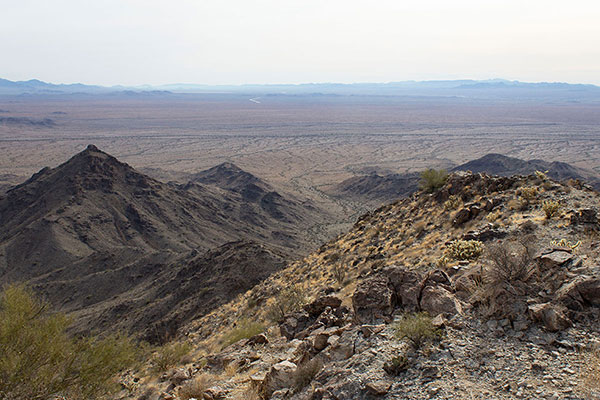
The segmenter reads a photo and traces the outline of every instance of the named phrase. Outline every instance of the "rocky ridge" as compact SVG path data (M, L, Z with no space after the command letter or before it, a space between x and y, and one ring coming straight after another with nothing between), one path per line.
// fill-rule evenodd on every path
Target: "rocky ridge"
M456 173L434 194L419 193L362 216L351 231L322 246L319 251L274 274L241 296L186 327L186 340L194 344L193 362L181 367L187 378L175 384L170 377L174 372L141 380L140 389L152 387L149 396L159 399L179 399L182 388L202 377L209 380L199 395L206 399L226 398L317 399L465 399L512 399L516 398L571 399L592 398L599 388L589 384L600 345L600 291L598 194L576 180L567 185L550 180L542 174L516 177L495 177L483 174ZM300 288L311 301L289 312L264 333L222 348L220 338L244 319L264 320L288 287ZM428 312L436 334L421 347L399 335L399 324L415 312ZM549 214L551 204L559 205Z

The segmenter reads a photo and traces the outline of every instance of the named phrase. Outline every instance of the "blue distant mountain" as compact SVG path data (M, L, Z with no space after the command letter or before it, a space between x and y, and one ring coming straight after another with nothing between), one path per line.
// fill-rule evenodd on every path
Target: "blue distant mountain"
M467 98L536 100L587 101L600 102L600 87L589 84L572 84L557 82L546 82L530 83L500 79L480 80L453 80L407 81L380 83L354 83L350 84L334 83L276 84L213 85L176 83L156 86L144 85L131 87L119 85L110 87L77 83L71 84L54 84L35 79L24 81L12 81L0 78L0 95L28 95L95 94L132 96L165 95L176 93L185 94L208 94L212 93L227 94L241 94L293 96L317 95L322 96L391 96Z

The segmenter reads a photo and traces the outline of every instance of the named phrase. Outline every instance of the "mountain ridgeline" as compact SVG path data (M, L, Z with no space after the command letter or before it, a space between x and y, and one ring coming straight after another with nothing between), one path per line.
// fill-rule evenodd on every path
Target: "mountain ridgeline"
M76 329L83 330L118 325L128 330L135 326L156 340L165 333L151 324L160 322L172 332L182 319L190 318L214 304L247 289L273 271L317 245L319 240L305 233L312 225L331 218L328 213L293 197L277 193L270 185L230 164L224 164L194 176L193 181L183 185L162 183L139 172L91 145L57 168L44 168L25 182L10 189L0 199L0 218L3 228L0 234L0 283L24 281L43 293L58 307L77 316ZM213 298L190 311L178 313L177 298L189 306L190 301L163 289L170 286L185 291L186 283L193 281L197 292L205 286ZM243 281L228 279L227 269L252 269L256 273L244 275ZM210 271L218 265L221 272ZM218 255L219 262L209 262Z
M449 172L468 171L475 173L486 173L492 175L506 176L521 175L529 175L538 171L545 172L550 178L560 181L572 179L580 180L590 185L597 190L600 190L600 177L597 173L573 166L567 163L555 161L551 162L537 159L533 160L525 160L493 153L451 168ZM417 191L420 179L420 173L411 172L407 173L379 174L375 173L355 176L345 180L336 185L331 189L330 194L337 197L349 197L357 201L367 202L376 205L393 201L401 197L407 196Z

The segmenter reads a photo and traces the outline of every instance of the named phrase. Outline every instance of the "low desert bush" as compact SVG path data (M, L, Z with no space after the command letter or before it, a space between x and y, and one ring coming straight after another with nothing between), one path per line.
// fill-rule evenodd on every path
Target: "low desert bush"
M450 263L450 259L446 256L445 255L440 257L436 260L435 265L438 269L443 269L447 268L449 263Z
M66 333L71 321L64 315L59 313L49 313L49 304L36 298L32 291L21 285L13 285L5 288L0 296L0 398L4 400L65 398L78 399L100 398L118 389L116 374L135 365L139 360L140 354L139 349L131 339L123 335L115 334L100 338L96 336L73 338Z
M517 190L517 194L522 200L528 204L535 202L537 200L539 192L537 187L523 187Z
M179 364L184 357L191 351L191 347L189 343L183 342L172 342L163 345L157 348L152 357L152 360L155 370L159 372L163 372Z
M573 252L578 248L580 247L582 241L578 241L574 243L573 243L564 238L557 241L554 240L550 242L552 247L563 248L569 250Z
M539 180L543 181L547 179L547 177L546 173L538 170L536 170L534 174Z
M304 290L298 286L292 286L283 289L275 296L275 300L267 310L267 318L274 323L278 323L282 322L286 314L299 310L308 301Z
M243 319L237 323L236 327L224 335L222 339L222 346L226 347L243 339L247 339L254 336L264 332L265 328L264 324L255 321L251 321L247 319Z
M420 188L427 193L432 193L443 187L448 177L447 171L443 170L428 169L428 170L422 172L421 175Z
M186 382L179 388L177 393L180 400L201 399L205 398L203 396L207 389L211 387L213 383L208 374L201 374Z
M421 348L423 344L440 336L441 332L432 323L432 318L426 313L420 312L422 313L405 314L399 321L395 323L394 328L396 337L400 339L406 339L417 349Z
M478 258L482 254L483 250L483 246L482 242L474 240L456 240L451 242L447 249L448 256L454 259L459 260L474 260Z
M556 215L560 209L561 206L559 202L551 200L546 200L542 202L542 208L544 212L547 219L549 219Z
M520 281L524 282L528 280L535 268L534 259L534 249L523 241L523 243L516 243L504 242L487 246L485 257L490 263L489 274L489 280L492 285L502 284L510 284Z
M498 210L491 212L486 215L486 219L490 222L492 223L497 221L502 217L502 213L501 210Z

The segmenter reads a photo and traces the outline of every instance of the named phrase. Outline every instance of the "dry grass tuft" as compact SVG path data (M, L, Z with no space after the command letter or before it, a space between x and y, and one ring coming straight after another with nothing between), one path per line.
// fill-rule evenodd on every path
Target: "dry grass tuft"
M175 342L171 343L168 343L158 348L151 358L154 365L154 369L159 372L163 372L180 363L183 358L191 351L191 346L189 343L181 342Z
M213 381L211 376L207 374L202 374L183 384L178 390L178 396L180 400L203 399L203 396L206 390L212 386L213 386Z

